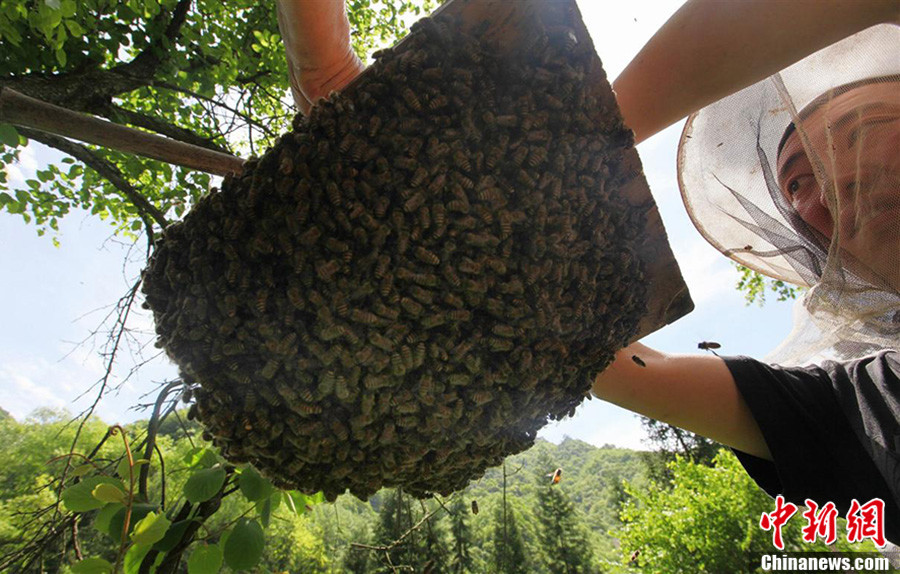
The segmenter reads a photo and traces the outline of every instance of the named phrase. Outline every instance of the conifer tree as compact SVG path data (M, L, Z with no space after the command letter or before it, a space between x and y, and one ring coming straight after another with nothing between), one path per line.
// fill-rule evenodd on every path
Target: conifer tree
M518 526L516 515L512 507L508 506L505 513L505 522L502 504L496 507L493 517L492 542L492 572L499 574L525 574L528 570L526 564L525 544Z
M474 564L468 548L472 545L471 531L467 521L468 508L462 496L457 496L450 507L451 532L453 545L450 566L450 573L459 574L471 572Z
M543 553L545 571L554 574L585 574L595 572L596 568L592 566L593 554L586 531L573 503L565 493L563 483L554 484L545 476L546 472L553 472L556 467L551 464L539 464L537 476L537 503L536 513L538 528L538 539Z

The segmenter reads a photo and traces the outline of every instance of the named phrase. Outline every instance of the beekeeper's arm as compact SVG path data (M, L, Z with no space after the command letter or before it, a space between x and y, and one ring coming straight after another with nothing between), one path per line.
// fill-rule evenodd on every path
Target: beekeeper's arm
M285 45L292 95L297 106L304 114L308 114L311 106L316 100L344 87L365 68L351 48L349 23L343 0L278 0L277 6L279 27Z
M682 428L762 458L771 460L771 456L762 434L724 361L716 356L667 354L654 350L639 343L635 343L618 352L613 363L594 380L592 391L595 396L629 410Z
M689 0L658 31L613 83L619 105L626 124L635 132L636 140L640 142L699 109L767 77L814 52L866 28L884 22L900 23L900 2L896 0L768 0L724 2L717 0Z

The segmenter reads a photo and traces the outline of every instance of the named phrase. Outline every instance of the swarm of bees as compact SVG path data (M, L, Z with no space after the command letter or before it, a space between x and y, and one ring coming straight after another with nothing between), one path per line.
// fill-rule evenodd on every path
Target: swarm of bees
M191 390L192 410L226 458L236 463L250 462L279 485L334 497L348 489L363 500L384 486L399 486L418 496L456 491L510 454L529 448L542 425L571 413L589 391L592 378L633 335L647 304L642 267L632 247L644 226L644 215L614 192L630 176L619 168L623 152L633 141L615 109L604 109L583 81L594 54L567 29L549 29L512 63L497 56L493 46L440 20L423 19L404 42L384 52L352 90L320 103L260 159L249 161L242 175L200 200L184 220L168 227L145 273L146 305L153 310L160 344L178 365Z

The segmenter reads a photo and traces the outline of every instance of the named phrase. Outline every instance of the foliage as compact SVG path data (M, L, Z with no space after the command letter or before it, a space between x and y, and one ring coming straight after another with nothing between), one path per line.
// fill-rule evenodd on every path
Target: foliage
M22 0L0 3L0 85L44 101L210 149L239 154L259 154L283 131L293 115L287 95L287 70L273 3L238 0L226 3L209 0ZM57 229L60 217L81 208L110 221L120 230L136 231L160 222L154 213L170 218L180 217L211 185L208 175L133 156L76 143L28 129L0 125L0 209L35 224L39 233ZM393 42L404 34L411 17L434 5L430 0L408 0L386 3L352 0L348 5L354 47L363 59L375 47ZM72 157L42 168L20 188L11 189L5 167L13 163L29 138L55 148Z
M744 292L745 302L749 305L755 302L760 306L764 304L767 290L776 294L778 302L796 299L804 288L779 280L771 279L751 269L739 264L734 264L740 275L736 285L736 290Z
M707 438L654 419L646 417L641 417L642 426L647 434L652 450L641 454L647 468L647 477L658 483L671 480L670 464L678 455L697 464L711 465L716 455L722 447L719 443Z
M472 542L470 529L467 517L469 510L462 496L456 496L449 509L451 525L450 530L452 537L452 547L449 571L455 574L463 574L472 570L473 564L469 549Z
M436 571L444 571L447 561L446 534L437 505L417 502L400 489L382 490L383 502L379 511L378 525L375 530L375 543L391 548L377 555L386 571L390 572L400 567L417 571L429 570ZM430 515L433 519L425 520L426 515Z
M633 499L625 505L622 515L624 526L616 533L621 537L622 561L628 562L633 552L639 550L637 565L645 572L690 573L707 572L711 573L747 571L751 552L772 552L772 534L761 529L758 524L761 513L772 512L775 503L748 476L732 453L723 450L715 457L713 466L696 464L680 457L670 464L672 477L670 483L653 483L646 489L627 488ZM850 550L843 540L830 547L802 542L800 530L805 521L794 519L784 529L785 551L803 551Z
M567 495L562 482L555 484L539 469L534 478L537 484L537 501L536 516L539 526L538 533L545 571L552 574L584 574L597 571L592 564L593 554L588 541L588 533L577 513L575 505ZM546 458L542 469L554 468L550 460Z
M516 512L511 504L505 506L501 504L494 509L493 518L491 571L500 574L524 574L527 570L527 565L525 545L519 526Z

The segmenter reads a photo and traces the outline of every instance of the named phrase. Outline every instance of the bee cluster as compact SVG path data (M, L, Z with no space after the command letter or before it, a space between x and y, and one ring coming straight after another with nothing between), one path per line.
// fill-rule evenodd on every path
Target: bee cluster
M435 19L421 20L404 42L382 54L351 90L322 102L260 159L248 162L242 175L200 200L184 220L167 228L144 275L147 306L153 310L161 344L192 386L195 413L227 460L252 463L280 485L334 496L347 490L364 499L383 486L401 486L415 495L454 492L509 455L530 447L540 426L573 412L591 387L591 379L634 334L648 298L634 244L644 226L644 214L614 192L629 176L618 167L632 137L615 109L603 109L584 81L594 52L564 27L547 29L515 63L499 58L490 44Z

